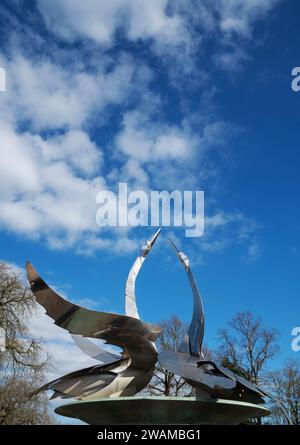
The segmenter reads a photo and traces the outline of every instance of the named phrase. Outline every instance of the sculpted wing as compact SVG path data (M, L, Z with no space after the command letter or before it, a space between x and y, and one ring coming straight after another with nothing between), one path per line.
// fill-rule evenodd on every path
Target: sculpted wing
M121 355L117 353L113 353L105 348L104 346L97 345L92 341L88 338L80 335L75 334L71 334L72 339L79 349L87 355L103 364L111 363L117 360L121 359Z
M31 288L38 302L45 308L47 315L51 317L57 325L65 329L73 334L77 334L88 337L107 339L107 334L109 330L120 329L133 332L144 337L149 340L154 341L158 336L161 330L158 326L143 322L132 317L110 313L94 311L79 306L64 299L49 287L42 279L34 268L30 262L26 264L27 273Z
M163 350L158 355L158 359L161 365L173 373L180 376L190 382L193 386L197 387L197 385L206 389L209 393L214 394L214 392L223 392L225 395L240 385L244 388L248 390L262 401L264 396L268 396L270 395L256 385L250 382L238 375L212 361L200 360L192 356L178 352Z
M165 350L162 350L158 355L158 359L162 366L176 375L180 376L188 381L195 383L200 383L212 390L215 388L221 387L227 390L233 389L236 385L235 380L230 380L221 374L217 376L209 373L210 369L209 368L213 366L207 362L207 372L202 372L198 367L198 358L183 353Z

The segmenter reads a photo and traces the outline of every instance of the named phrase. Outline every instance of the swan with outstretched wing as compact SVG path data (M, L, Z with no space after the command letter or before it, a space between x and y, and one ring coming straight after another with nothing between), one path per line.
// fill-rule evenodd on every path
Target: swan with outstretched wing
M94 358L100 359L102 363L85 369L70 373L43 386L40 390L50 389L54 391L53 397L74 397L80 399L94 399L100 397L112 397L132 395L144 388L152 377L157 357L157 353L154 343L161 331L159 326L144 322L138 318L128 315L122 315L91 310L81 307L64 299L48 286L31 264L27 262L26 266L29 283L38 303L44 307L47 315L53 319L56 325L65 329L75 337L76 344L85 352ZM90 341L86 337L103 340L108 344L120 347L124 350L121 355L112 353ZM131 282L131 305L125 309L129 312L134 307L135 301L134 282L139 268L133 266L135 277ZM158 231L142 252L141 256L145 258L159 235ZM141 266L144 260L140 260Z
M180 252L172 241L170 241L177 254L178 259L183 266L187 274L192 289L193 299L193 314L191 322L183 341L179 347L178 352L167 350L160 351L158 355L158 359L162 366L171 372L182 377L201 394L203 398L219 397L255 403L264 403L263 396L270 396L257 386L236 374L210 360L205 360L202 350L202 345L204 333L204 315L203 306L200 294L190 267L190 263L188 257L182 252Z

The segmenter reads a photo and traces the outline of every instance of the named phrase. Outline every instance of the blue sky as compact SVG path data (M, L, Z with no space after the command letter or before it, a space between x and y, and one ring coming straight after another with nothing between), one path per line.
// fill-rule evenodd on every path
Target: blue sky
M274 366L287 357L299 358L290 348L292 327L300 325L299 244L299 119L300 95L291 90L291 69L299 64L299 3L295 0L217 0L200 2L181 0L80 2L76 0L1 1L0 65L6 69L8 90L0 95L0 239L2 260L21 267L30 258L45 279L72 300L100 310L123 312L124 286L129 269L142 244L157 229L101 230L96 224L96 193L102 189L114 190L119 182L127 182L133 190L205 190L205 235L198 239L185 238L183 229L165 229L146 262L137 282L138 303L142 317L151 322L161 321L175 314L187 322L190 318L192 300L186 278L167 242L171 235L189 257L203 298L206 316L205 343L214 348L217 330L239 311L250 310L280 332L281 353ZM57 359L58 372L77 368L88 363L58 328L53 328L46 316L41 314L31 323L34 335L44 335Z

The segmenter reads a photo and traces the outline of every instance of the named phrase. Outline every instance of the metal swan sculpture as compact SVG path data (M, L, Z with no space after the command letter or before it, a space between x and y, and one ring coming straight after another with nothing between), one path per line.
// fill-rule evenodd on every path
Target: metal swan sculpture
M211 360L205 360L202 350L202 345L204 333L204 314L202 301L190 267L189 259L183 252L179 252L174 243L170 241L176 252L178 259L183 266L188 276L189 281L192 288L194 302L193 309L193 317L183 343L180 346L178 352L163 350L159 352L158 359L162 366L171 372L184 378L189 384L195 388L198 396L204 399L217 398L222 398L248 402L253 403L264 403L263 397L270 395L261 389L259 387Z
M84 352L102 362L97 365L67 374L43 386L38 391L50 389L54 391L52 399L56 397L94 400L100 397L113 397L133 395L145 387L152 377L157 359L157 352L154 343L161 331L159 326L140 321L136 308L134 285L137 274L146 256L151 249L160 232L160 229L148 243L135 262L129 274L126 289L126 298L130 298L130 304L126 304L126 312L135 316L94 311L81 307L66 300L51 289L42 279L30 263L26 264L27 273L31 288L38 303L46 309L46 314L54 320L55 324L65 329L72 334L75 342ZM99 347L85 337L101 339L110 344L120 347L124 350L121 355L109 352L103 347Z

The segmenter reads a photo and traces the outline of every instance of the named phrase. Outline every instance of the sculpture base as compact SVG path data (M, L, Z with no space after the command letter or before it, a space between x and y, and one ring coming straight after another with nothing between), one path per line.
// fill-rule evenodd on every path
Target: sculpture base
M197 399L194 397L167 397L151 396L149 397L134 397L104 398L96 400L76 401L59 407L55 409L56 413L64 416L78 419L88 424L95 425L111 425L115 424L120 425L177 425L208 425L206 424L214 425L239 424L247 421L252 417L261 417L269 415L269 411L264 406L243 402L221 399L214 399L207 401Z

